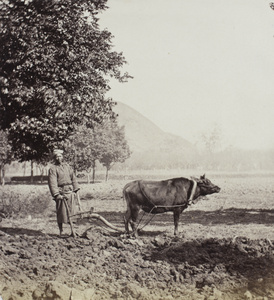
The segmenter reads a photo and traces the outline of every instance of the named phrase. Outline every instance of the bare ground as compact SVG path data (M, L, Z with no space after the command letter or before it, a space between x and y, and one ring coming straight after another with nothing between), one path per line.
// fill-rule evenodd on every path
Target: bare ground
M0 224L0 295L4 300L23 299L181 299L274 299L274 198L274 178L270 176L250 176L246 177L216 177L211 180L222 188L219 194L212 195L187 209L181 216L179 237L173 237L173 216L167 213L156 216L152 219L145 214L139 226L143 227L139 239L128 238L122 233L107 228L99 221L86 218L75 219L74 227L78 235L75 239L68 236L59 238L53 201L51 200L41 216L29 210L28 216L3 218ZM107 183L81 184L82 207L86 210L93 206L95 211L123 231L123 215L126 208L120 194L126 181L111 181ZM27 186L20 185L3 187L2 197L11 191L15 194L25 192L24 189L33 190L38 194L49 194L47 186ZM69 233L69 224L64 229Z

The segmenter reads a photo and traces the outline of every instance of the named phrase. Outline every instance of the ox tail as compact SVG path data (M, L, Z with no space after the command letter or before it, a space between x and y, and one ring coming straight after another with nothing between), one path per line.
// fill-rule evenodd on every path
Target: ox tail
M128 197L126 195L126 191L128 187L129 187L131 183L129 183L125 185L122 192L123 193L122 197L125 202L126 200L127 206L129 206L128 199Z

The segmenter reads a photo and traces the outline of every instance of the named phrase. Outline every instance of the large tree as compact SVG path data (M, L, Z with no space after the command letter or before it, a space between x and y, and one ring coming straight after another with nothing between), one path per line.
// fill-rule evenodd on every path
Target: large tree
M76 127L87 122L90 126L94 123L100 122L106 117L113 117L112 108L114 104L112 99L106 99L106 92L110 89L108 78L113 77L120 81L126 81L129 76L127 73L121 74L120 69L125 62L123 54L112 50L112 34L106 30L100 30L98 23L98 13L106 9L106 0L2 0L0 4L0 128L9 129L10 137L15 155L21 160L34 160L38 161L46 156L54 146L62 144L64 140L74 132Z

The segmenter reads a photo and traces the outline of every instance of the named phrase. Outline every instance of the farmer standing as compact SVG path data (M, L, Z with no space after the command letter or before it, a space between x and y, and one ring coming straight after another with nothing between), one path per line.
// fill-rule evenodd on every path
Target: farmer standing
M68 164L63 161L63 150L55 149L53 152L54 160L54 164L49 170L48 182L50 191L56 203L57 221L60 232L60 235L62 235L63 229L63 223L68 223L69 221L67 211L67 207L70 215L73 215L75 208L75 194L79 189L78 183L75 175L72 168ZM66 201L66 203L63 202Z

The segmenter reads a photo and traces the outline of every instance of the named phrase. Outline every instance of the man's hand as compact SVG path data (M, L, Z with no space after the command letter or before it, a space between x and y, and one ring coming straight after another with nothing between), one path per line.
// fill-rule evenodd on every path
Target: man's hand
M58 200L62 200L63 198L63 196L59 194L56 196L55 197L55 201Z

